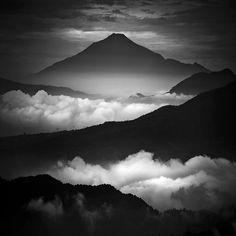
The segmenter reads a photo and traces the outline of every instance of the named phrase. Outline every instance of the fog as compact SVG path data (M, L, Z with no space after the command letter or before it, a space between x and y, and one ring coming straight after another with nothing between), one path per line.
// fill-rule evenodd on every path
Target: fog
M235 187L236 175L236 163L223 159L212 159L206 156L196 156L183 163L179 160L175 159L165 162L153 158L153 154L141 150L140 152L129 156L124 160L113 163L106 166L96 165L87 163L80 157L75 157L72 161L64 162L60 161L47 172L54 177L64 182L75 184L97 185L104 184L110 184L124 193L131 193L141 198L154 208L160 210L165 210L174 208L179 209L202 210L200 209L218 210L225 207L236 204L236 191Z
M19 91L10 91L1 96L0 101L0 116L1 136L28 133L53 132L63 130L67 130L80 129L91 126L101 124L107 121L119 121L132 120L155 110L164 105L171 104L177 105L189 99L189 97L163 94L149 98L140 97L120 99L120 98L110 100L100 99L93 100L88 98L74 98L67 96L53 96L44 91L38 91L35 95L31 96L18 90Z

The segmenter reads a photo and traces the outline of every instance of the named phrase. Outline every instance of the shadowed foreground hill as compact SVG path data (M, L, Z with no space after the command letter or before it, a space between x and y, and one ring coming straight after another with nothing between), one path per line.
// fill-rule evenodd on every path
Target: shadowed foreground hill
M226 69L218 72L202 72L195 74L188 78L182 81L172 88L169 92L172 93L190 95L195 95L215 89L225 86L230 83L236 81L236 77L234 73L230 70Z
M196 155L208 155L211 157L222 157L234 160L236 155L235 138L236 128L234 110L236 99L236 81L227 86L216 90L204 93L179 106L166 106L135 120L126 122L109 122L105 124L76 131L61 132L48 134L30 135L2 138L0 140L1 166L1 172L3 176L17 176L17 171L35 168L44 168L55 163L58 159L72 159L76 156L80 156L88 162L95 163L107 163L111 161L123 159L131 154L136 153L142 149L150 152L154 152L156 156L166 160L173 158L179 158L184 161Z
M163 213L153 210L141 200L134 196L130 195L125 195L108 185L94 186L88 186L64 184L46 175L42 175L34 177L29 177L21 178L10 181L0 180L0 187L1 191L0 200L1 211L0 215L1 225L0 231L1 235L36 235L40 236L55 235L59 236L66 235L139 235L212 235L216 232L222 235L227 235L229 236L234 234L232 223L235 214L233 210L230 211L230 216L224 217L221 213L217 214L205 211L198 212L194 212L183 210L170 210Z

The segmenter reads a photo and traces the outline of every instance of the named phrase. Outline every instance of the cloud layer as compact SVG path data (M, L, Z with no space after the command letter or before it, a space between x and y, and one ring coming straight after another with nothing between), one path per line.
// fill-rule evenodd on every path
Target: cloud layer
M2 100L0 108L0 113L3 120L7 120L14 125L20 124L22 131L29 133L51 131L76 129L80 129L86 127L103 123L106 121L120 121L133 119L152 111L158 107L153 104L148 105L140 104L125 104L115 101L111 101L107 102L103 99L95 100L77 98L73 98L66 96L53 96L49 95L44 91L39 91L33 97L20 91L10 91L2 96Z
M112 206L105 203L101 205L90 206L90 201L88 201L83 194L79 192L76 194L69 194L69 192L65 198L56 195L50 200L44 197L42 197L30 200L27 205L26 210L32 213L36 212L41 214L46 223L50 225L51 231L54 227L59 228L64 231L66 224L68 227L68 222L70 222L70 226L73 232L77 227L82 235L87 235L84 230L88 232L89 235L94 232L96 228L100 226L101 221L106 220L111 218L112 212ZM53 228L52 224L55 224Z
M67 96L53 96L49 95L44 91L38 91L33 97L20 91L10 91L2 96L0 102L0 121L9 123L6 133L2 130L2 135L12 135L17 134L28 133L47 132L63 130L79 129L103 123L107 121L121 121L130 120L153 111L163 105L172 103L176 104L188 100L188 97L179 98L174 95L168 95L159 96L157 100L143 99L136 98L134 101L124 100L115 100L107 101L103 99L94 100L78 98L74 98Z
M30 210L38 211L39 212L44 213L49 216L54 216L52 217L61 216L63 213L63 205L60 199L61 198L55 197L55 199L51 201L45 202L43 198L36 199L32 199L28 204L27 208Z
M106 183L112 185L124 193L131 193L141 198L154 208L161 210L165 210L175 208L180 209L185 208L193 210L209 209L214 210L236 204L236 191L235 187L236 175L236 163L232 163L225 159L212 159L208 157L200 156L193 157L184 163L176 159L172 159L167 162L163 162L153 159L153 154L141 150L139 153L128 156L126 159L106 166L88 164L81 157L75 157L73 160L66 163L59 161L56 166L52 167L49 171L50 174L64 182L69 182L75 184L97 185Z

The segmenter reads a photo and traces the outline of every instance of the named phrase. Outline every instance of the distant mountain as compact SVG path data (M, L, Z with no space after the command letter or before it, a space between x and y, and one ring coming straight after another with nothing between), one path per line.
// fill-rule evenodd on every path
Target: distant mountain
M131 95L127 98L131 99L135 99L142 98L140 99L144 98L152 96L153 95L147 96L141 93L137 93L132 95Z
M43 85L38 85L26 84L13 81L1 78L0 79L0 95L12 90L21 90L21 91L30 95L35 95L39 90L43 90L47 92L48 94L53 95L63 95L73 97L87 98L88 97L95 97L95 95L91 95L80 91L75 91L69 88L64 87L60 87Z
M130 103L140 103L153 104L157 104L157 100L155 100L155 95L145 95L141 93L135 93L137 94L133 94L126 98L124 101Z
M236 75L229 69L224 69L224 70L217 72L201 72L193 75L186 79L182 81L172 88L169 92L172 93L190 95L195 95L208 91L222 87L230 83L231 82L236 81Z
M206 211L195 212L184 210L171 210L161 213L156 210L154 210L140 199L130 194L123 194L109 185L90 186L63 184L47 175L38 175L40 176L20 178L9 181L0 181L0 205L1 209L0 218L1 222L0 235L7 235L30 236L32 235L43 236L55 235L60 236L69 235L73 236L78 235L85 236L89 235L104 236L113 235L115 236L122 235L126 236L133 235L141 236L148 235L152 236L157 235L167 236L171 235L180 236L187 236L192 235L196 236L205 235L214 236L214 232L218 232L222 235L233 235L233 224L235 217L234 211L230 211L232 216L227 218L222 215Z
M0 172L4 176L15 176L20 173L27 173L27 170L38 170L46 165L53 165L58 159L72 159L76 156L80 156L88 162L93 163L105 163L126 158L129 155L144 150L155 153L155 157L161 158L165 160L172 158L179 158L184 161L196 155L208 155L211 157L222 157L235 160L236 152L235 140L236 126L234 110L236 99L236 81L222 88L204 93L199 95L180 106L166 106L132 121L122 122L108 122L104 124L80 130L34 135L25 135L13 137L0 138Z
M137 93L134 95L133 96L142 98L143 97L147 97L141 93ZM131 96L132 96L132 95L131 94Z
M96 90L96 92L113 94L115 92L121 93L124 92L134 93L136 91L143 91L145 82L145 87L153 90L153 92L165 86L171 86L175 83L180 81L184 77L189 76L197 72L207 72L208 70L202 66L196 63L192 64L187 64L171 59L166 59L161 55L150 50L135 43L122 34L113 34L105 39L94 43L83 51L74 56L65 59L50 66L38 73L31 76L29 80L33 83L39 83L68 86L73 88L79 86L83 89L86 88L86 91Z

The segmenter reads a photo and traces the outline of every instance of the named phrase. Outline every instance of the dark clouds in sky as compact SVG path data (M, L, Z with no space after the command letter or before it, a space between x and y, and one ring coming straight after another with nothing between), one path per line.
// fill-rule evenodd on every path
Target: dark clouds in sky
M77 53L93 42L101 39L113 32L125 32L136 42L144 45L153 50L161 53L167 57L171 57L188 62L198 61L211 69L219 69L225 67L236 69L235 60L236 25L235 6L234 1L207 0L203 1L192 0L188 1L178 0L161 1L143 0L136 1L124 0L109 1L105 0L90 1L62 0L38 0L34 1L26 0L5 0L0 2L0 58L1 66L0 75L16 79L23 74L37 71L54 62Z

